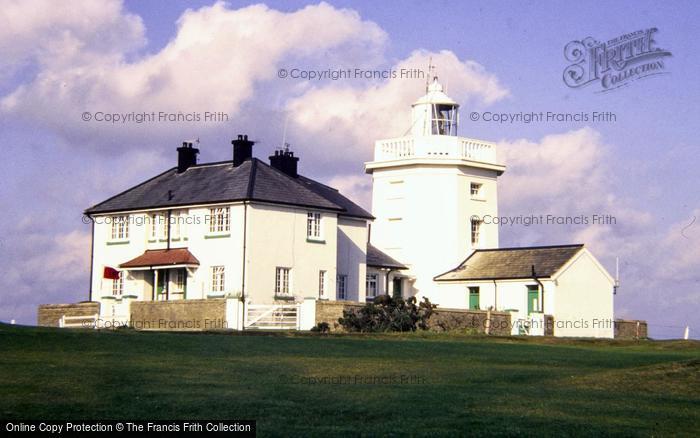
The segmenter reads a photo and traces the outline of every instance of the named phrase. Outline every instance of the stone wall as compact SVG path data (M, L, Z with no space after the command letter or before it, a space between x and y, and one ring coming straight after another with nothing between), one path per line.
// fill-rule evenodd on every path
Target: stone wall
M441 309L437 308L428 322L431 331L448 331L473 329L475 333L485 333L488 325L490 334L508 336L511 330L510 314L506 312L494 312L452 309ZM316 324L323 322L328 323L331 331L343 331L342 327L338 323L338 319L342 316L345 309L360 309L364 304L357 302L331 301L316 301Z
M100 305L98 302L81 302L83 303L65 304L44 304L38 306L37 323L39 326L54 327L59 327L59 321L63 315L71 317L81 316L90 317L99 313ZM81 320L73 320L72 323L79 323Z
M159 301L134 301L130 303L130 324L134 329L145 330L218 330L230 327L226 319L226 299L197 299L195 300ZM231 322L231 328L235 328L235 322Z
M338 323L338 319L342 317L344 309L359 309L364 305L359 302L333 301L328 301L316 300L316 325L322 322L328 323L331 331L342 331L343 329Z
M511 335L511 327L510 314L506 312L454 309L444 309L436 308L434 313L428 321L431 331L473 331L474 333L507 336Z
M638 320L616 320L614 323L614 339L644 339L648 337L648 329L646 321Z

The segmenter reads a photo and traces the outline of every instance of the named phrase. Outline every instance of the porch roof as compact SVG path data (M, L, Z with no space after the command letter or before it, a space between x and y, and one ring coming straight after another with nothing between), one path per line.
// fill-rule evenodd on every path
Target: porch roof
M178 248L174 249L147 250L141 255L120 265L120 268L126 268L165 267L178 265L193 266L199 266L199 260L186 248Z

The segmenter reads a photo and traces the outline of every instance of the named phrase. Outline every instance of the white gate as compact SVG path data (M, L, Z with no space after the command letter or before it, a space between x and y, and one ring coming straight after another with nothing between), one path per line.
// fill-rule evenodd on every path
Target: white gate
M300 330L299 322L300 305L296 304L292 305L261 305L247 304L245 313L244 326L247 329L289 330Z

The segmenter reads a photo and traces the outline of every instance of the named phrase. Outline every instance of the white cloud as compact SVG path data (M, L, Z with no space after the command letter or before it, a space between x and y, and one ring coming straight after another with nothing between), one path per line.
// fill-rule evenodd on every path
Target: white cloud
M288 14L258 4L232 11L222 2L196 10L188 10L180 17L176 36L159 52L129 62L124 55L140 45L144 36L140 20L124 12L119 2L111 2L93 20L88 9L87 20L74 3L64 8L46 7L38 23L26 25L29 30L22 32L28 43L35 42L39 48L22 56L8 45L4 50L14 56L15 64L33 59L39 70L32 80L22 84L0 101L0 109L7 114L20 115L75 141L103 146L107 137L129 138L129 131L148 132L151 138L161 138L173 129L166 123L152 124L144 131L132 126L86 123L80 118L83 111L120 113L162 111L168 112L223 111L236 118L244 102L256 95L256 85L274 80L277 88L285 83L277 78L277 68L285 61L304 59L311 63L331 59L329 52L344 57L352 55L376 62L383 50L387 35L375 23L363 21L355 11L334 8L326 3L306 7ZM111 50L101 51L103 44L92 44L96 40L109 42L114 33L122 35L124 44L111 46ZM14 3L11 14L20 15L31 12ZM55 11L64 9L81 18L76 24L66 18L71 14Z
M62 1L59 7L53 0L37 0L29 2L20 0L6 0L0 10L0 21L4 24L0 29L0 79L34 60L45 69L58 70L67 68L78 58L83 65L91 60L118 57L145 44L144 28L141 18L125 11L120 0L91 1L71 0Z
M327 154L326 162L339 158L348 159L360 153L362 158L370 158L374 140L402 136L408 133L411 126L410 114L411 104L424 93L425 78L407 79L396 78L380 82L372 81L339 81L317 86L313 86L288 102L287 110L296 129L313 138L322 138L323 146L334 152ZM436 52L416 51L390 68L394 71L417 69L426 71L430 61L439 68L439 77L443 85L449 84L447 92L452 98L463 104L473 100L489 103L502 99L508 95L508 90L499 83L498 79L476 62L458 59L451 51Z

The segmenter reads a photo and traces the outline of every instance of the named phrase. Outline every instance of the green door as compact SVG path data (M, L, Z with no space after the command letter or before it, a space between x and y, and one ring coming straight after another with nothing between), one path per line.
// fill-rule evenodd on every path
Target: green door
M402 278L394 278L393 281L393 297L397 298L401 298L402 296Z
M158 279L156 289L156 300L164 300L166 299L168 279L168 270L163 269L158 271Z
M536 285L528 285L527 288L528 310L528 314L540 311L539 302L539 287Z
M472 310L479 310L480 308L479 295L479 287L469 287L469 309Z

